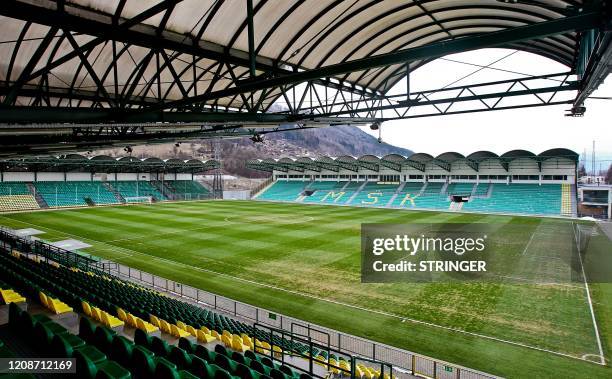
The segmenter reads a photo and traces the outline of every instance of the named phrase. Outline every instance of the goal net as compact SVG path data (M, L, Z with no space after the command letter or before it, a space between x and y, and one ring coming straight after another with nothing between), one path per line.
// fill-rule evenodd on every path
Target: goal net
M152 203L153 201L153 197L151 196L137 196L133 197L125 197L126 204L127 203Z

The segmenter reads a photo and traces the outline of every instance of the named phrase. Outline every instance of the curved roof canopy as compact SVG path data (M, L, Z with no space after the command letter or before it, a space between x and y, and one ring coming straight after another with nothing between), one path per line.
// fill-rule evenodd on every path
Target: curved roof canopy
M513 150L500 155L487 151L480 151L470 154L466 157L456 152L446 152L434 157L426 153L414 153L407 157L397 154L390 154L381 158L373 155L364 155L357 158L349 156L340 156L336 158L324 156L315 159L314 161L310 158L302 158L260 159L251 160L246 163L249 168L270 172L276 170L285 172L289 170L300 171L308 170L313 171L320 171L318 164L325 169L338 172L338 168L346 169L357 172L359 167L370 170L379 171L381 166L400 172L402 167L408 166L424 172L426 164L431 163L449 171L453 162L464 162L478 172L478 164L486 159L496 160L503 164L520 159L530 159L539 163L545 160L555 158L563 158L577 162L579 155L571 150L563 148L549 149L537 155L532 152L525 150ZM306 162L313 167L308 167L305 163Z
M152 105L152 92L160 91L165 100L178 100L189 94L199 94L235 86L249 75L249 58L248 16L246 1L190 0L135 0L119 1L97 0L71 0L64 3L65 17L57 17L57 25L46 12L56 10L59 2L47 0L19 0L0 11L0 33L3 41L17 41L0 46L3 56L12 58L3 68L2 77L11 80L25 80L25 87L38 85L40 77L27 79L44 68L44 64L54 63L45 77L47 86L71 91L75 95L95 91L132 95L135 106ZM440 42L560 19L583 6L580 0L545 0L529 2L506 2L494 0L428 1L387 0L383 1L360 0L352 1L318 0L314 1L280 0L253 0L254 52L256 75L313 69ZM413 59L408 65L401 63L335 75L333 82L347 83L355 89L364 89L383 93L401 79L400 73L417 68L432 58ZM511 42L500 46L537 53L569 67L574 64L578 46L577 33L573 31ZM267 107L282 94L278 88L266 92L258 92L257 96ZM239 96L216 99L215 104L240 109L244 100ZM111 33L113 23L119 24L115 38L121 43L100 43L100 33ZM158 50L150 50L154 35L158 35ZM78 54L73 53L74 46L89 47ZM40 54L36 67L28 67L31 61ZM61 33L64 28L76 32L68 36ZM48 49L37 53L40 45L47 45ZM89 64L82 63L81 54L89 59ZM68 104L67 98L58 104ZM231 71L226 63L234 66Z
M252 129L294 125L298 128L332 125L369 124L395 119L572 103L570 115L584 114L583 101L607 76L612 44L610 5L604 0L309 0L3 0L0 9L0 121L5 127L1 138L10 148L1 153L37 154L62 151L87 151L105 145L126 145L222 136L233 137L278 131ZM462 85L393 95L388 90L417 68L442 56L487 48L506 48L534 53L562 64L568 69L534 76L517 75L494 82L501 87L508 83L508 90L492 89L489 82ZM483 100L500 98L491 107ZM523 99L518 102L505 102L502 98Z
M214 160L203 161L194 159L188 160L173 159L163 160L154 157L143 159L130 156L115 158L103 155L90 157L91 158L76 154L70 154L57 157L44 157L0 160L0 166L3 170L12 171L53 171L66 172L70 171L93 172L109 173L118 172L149 172L153 173L166 172L174 172L197 173L204 172L219 167L219 163Z

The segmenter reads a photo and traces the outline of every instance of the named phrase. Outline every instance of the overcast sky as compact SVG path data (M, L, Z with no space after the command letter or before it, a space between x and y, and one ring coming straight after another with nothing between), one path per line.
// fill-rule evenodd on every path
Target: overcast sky
M384 141L419 152L424 152L434 155L447 151L455 151L465 154L480 150L490 150L500 154L512 149L525 149L538 153L550 148L563 147L571 149L581 154L587 148L589 159L593 139L601 159L612 159L612 100L590 100L586 103L587 111L584 117L564 117L568 105L486 112L391 121L383 124L382 135ZM502 49L488 49L479 51L453 55L445 58L484 66L506 56L492 67L533 75L565 72L568 68L551 60L528 53ZM439 88L449 84L478 69L474 66L442 60L437 60L415 71L411 77L411 91ZM490 69L483 69L477 73L454 84L458 85L479 82L501 80L518 77L517 75ZM612 96L612 76L599 89L593 96ZM402 91L405 87L404 80L395 87ZM365 126L364 130L376 135ZM566 96L573 97L573 93L568 92Z

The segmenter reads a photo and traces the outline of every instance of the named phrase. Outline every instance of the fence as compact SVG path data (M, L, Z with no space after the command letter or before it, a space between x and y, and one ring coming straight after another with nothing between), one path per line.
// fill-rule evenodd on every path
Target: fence
M318 343L349 354L361 356L372 360L384 362L393 366L393 375L399 379L409 378L411 374L426 377L440 379L480 379L497 378L492 375L407 351L337 331L237 301L164 278L121 264L117 264L110 273L156 289L160 291L176 295L206 307L249 322L253 324L265 325L273 328L282 329L308 337Z

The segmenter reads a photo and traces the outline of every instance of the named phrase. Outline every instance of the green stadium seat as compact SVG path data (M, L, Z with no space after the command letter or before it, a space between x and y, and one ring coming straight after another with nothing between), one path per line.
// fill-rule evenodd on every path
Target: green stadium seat
M126 338L126 337L118 335L114 337L111 345L110 358L114 360L120 364L125 367L129 367L131 361L133 349L135 348L134 342Z
M141 345L134 347L132 356L131 361L131 371L135 373L135 376L144 378L148 378L153 376L155 372L155 357L153 353Z
M191 356L186 351L179 347L173 346L168 357L168 359L176 365L180 369L190 369L192 362Z

